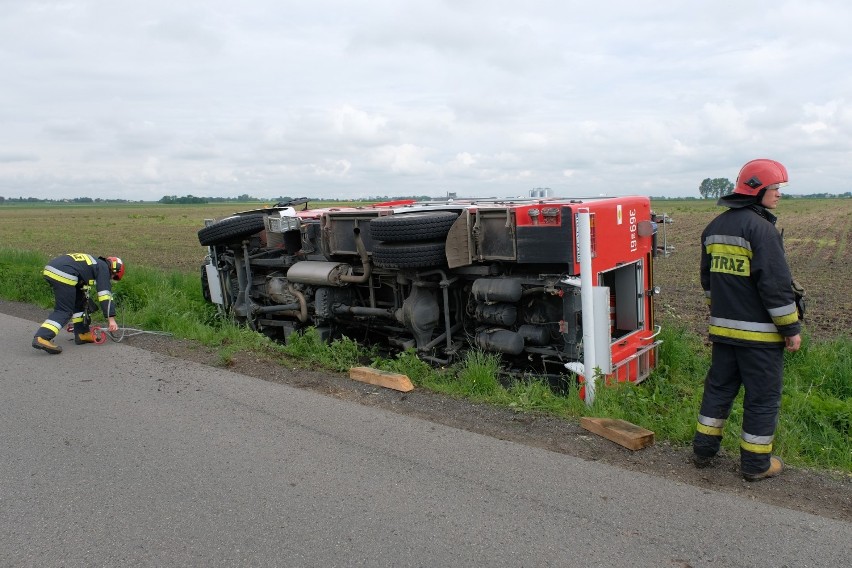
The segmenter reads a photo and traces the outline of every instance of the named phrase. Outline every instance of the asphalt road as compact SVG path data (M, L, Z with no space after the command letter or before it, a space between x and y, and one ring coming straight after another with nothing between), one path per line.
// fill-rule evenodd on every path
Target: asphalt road
M559 566L606 567L845 566L852 555L852 524L776 507L493 438L117 344L75 346L64 331L58 340L66 352L52 357L29 346L34 323L0 313L0 537L0 566Z

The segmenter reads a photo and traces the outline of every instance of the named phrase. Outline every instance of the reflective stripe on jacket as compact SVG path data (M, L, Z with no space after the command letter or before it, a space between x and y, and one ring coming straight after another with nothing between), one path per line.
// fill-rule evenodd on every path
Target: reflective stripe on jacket
M792 277L784 254L782 238L775 226L776 217L762 207L753 206L728 210L714 219L702 233L701 283L711 311L709 330L711 340L734 344L772 347L784 344L784 337L798 334L800 330L794 295L791 287Z

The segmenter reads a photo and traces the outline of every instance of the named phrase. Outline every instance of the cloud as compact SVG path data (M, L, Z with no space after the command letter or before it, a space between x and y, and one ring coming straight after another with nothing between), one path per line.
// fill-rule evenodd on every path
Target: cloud
M371 153L370 160L371 164L375 170L388 170L394 173L405 175L434 174L436 167L435 163L430 162L429 157L432 151L426 148L407 143L395 146L385 146L378 148Z
M21 153L9 151L10 152L0 152L0 163L4 163L9 164L19 162L38 162L39 158L37 154Z
M46 186L58 197L75 197L93 191L125 198L158 199L163 195L278 195L286 193L341 197L411 193L440 195L449 190L468 195L524 194L532 187L551 187L556 194L581 195L630 191L697 197L697 184L706 177L734 177L743 162L761 155L787 162L792 178L791 190L846 192L852 174L852 77L842 71L852 56L852 39L845 28L852 15L852 4L840 1L719 4L689 4L667 0L649 4L621 1L606 4L539 0L523 4L506 0L420 3L319 1L308 4L267 0L120 3L83 0L5 2L0 27L0 120L0 195L43 195Z
M338 108L332 109L331 116L335 132L339 136L355 142L361 141L369 143L385 138L384 133L387 126L387 118L378 114L372 114L345 104Z

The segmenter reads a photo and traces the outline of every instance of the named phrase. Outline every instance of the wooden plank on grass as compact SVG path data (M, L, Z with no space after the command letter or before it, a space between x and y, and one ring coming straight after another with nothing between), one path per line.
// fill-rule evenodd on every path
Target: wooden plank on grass
M376 369L367 367L354 367L350 368L349 375L351 379L403 392L408 392L415 389L409 378L405 375Z
M580 426L587 430L632 450L637 450L654 444L654 432L620 419L616 419L589 417L582 417L580 420Z

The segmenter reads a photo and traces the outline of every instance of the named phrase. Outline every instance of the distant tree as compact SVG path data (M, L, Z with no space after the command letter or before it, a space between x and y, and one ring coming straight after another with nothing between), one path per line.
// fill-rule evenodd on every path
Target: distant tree
M716 179L705 178L701 183L699 187L699 192L703 199L717 199L734 191L734 184L726 178L714 178Z
M197 197L190 195L180 197L172 195L173 196L163 196L158 202L162 204L203 204L208 203L208 198L201 197Z

